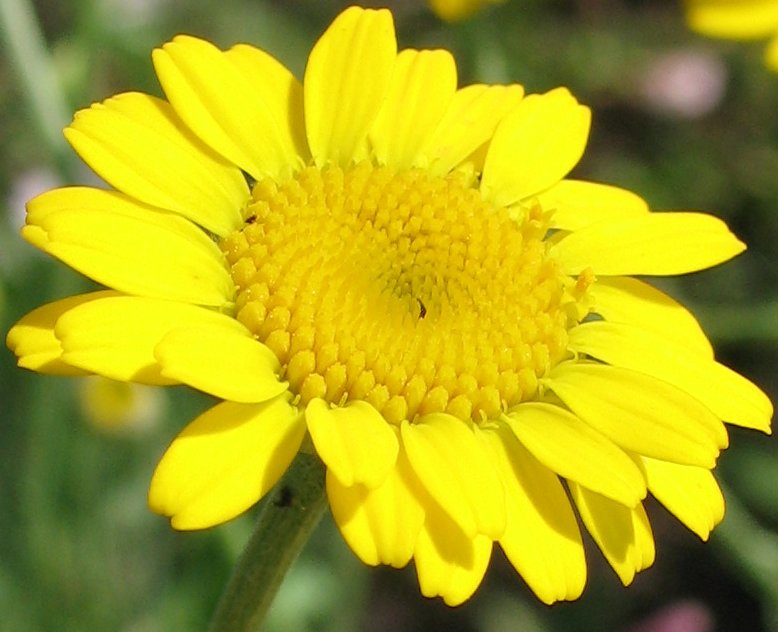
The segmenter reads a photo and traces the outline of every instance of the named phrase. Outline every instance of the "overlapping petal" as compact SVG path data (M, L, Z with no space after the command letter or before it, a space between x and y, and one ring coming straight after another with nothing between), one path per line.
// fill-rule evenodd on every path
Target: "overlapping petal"
M713 350L711 344L695 317L684 307L666 294L642 281L629 277L604 277L592 285L588 290L595 302L594 311L610 322L632 325L657 334L663 338L684 346L695 353L707 358L713 358Z
M688 466L642 457L641 459L650 491L660 502L688 528L703 540L707 540L712 529L723 519L725 508L724 498L712 472L704 468Z
M260 343L246 330L209 322L177 327L166 333L154 349L154 355L161 368L162 376L184 383L225 400L243 403L258 403L278 396L287 391L288 384L278 378L280 367L277 357L264 345Z
M456 65L450 53L442 50L427 50L421 51L406 49L397 55L391 82L386 97L369 133L369 138L373 154L380 165L388 164L401 170L413 166L424 166L419 159L420 149L432 134L444 115L456 90L457 80Z
M171 384L177 381L163 376L155 355L155 348L169 331L187 325L214 325L229 330L246 333L245 326L227 315L190 304L145 298L122 296L109 296L85 302L64 312L58 319L54 332L63 349L62 359L71 365L112 379L157 384Z
M695 352L646 330L626 324L598 321L583 324L571 330L569 334L570 349L595 357L612 365L639 371L674 385L703 403L721 419L733 424L754 428L769 433L773 408L767 396L755 385L727 367ZM720 447L726 447L727 443L724 429L721 425L717 434Z
M560 88L541 95L531 95L523 99L499 124L489 146L482 174L481 189L484 198L498 206L507 206L527 197L541 193L564 178L581 158L588 138L591 115L588 108L579 104L566 89Z
M333 517L347 543L362 561L371 565L382 563L399 568L404 567L412 557L418 536L424 522L425 510L420 499L425 496L412 470L404 451L400 450L392 470L381 485L373 489L361 484L346 487L329 471L327 475L327 492Z
M100 291L91 293L72 296L46 304L28 313L9 330L5 343L17 357L19 367L42 373L58 375L85 375L87 371L65 363L61 358L63 351L61 343L54 331L57 320L66 312L85 303L115 295L114 291Z
M304 105L308 143L316 165L322 166L328 163L346 165L367 157L367 135L389 88L396 56L396 42L391 12L386 10L366 11L358 7L349 7L336 18L311 51L304 76Z
M617 367L592 363L564 362L555 367L544 381L575 414L621 447L641 454L668 461L711 468L715 464L721 441L721 422L712 412L697 400L676 387L645 374Z
M462 531L457 523L453 522L447 513L433 502L426 505L425 522L419 534L414 552L414 557L419 585L423 595L429 597L441 596L447 605L456 606L467 600L475 591L484 576L492 552L492 541L484 535L469 536Z
M445 414L431 414L412 424L404 421L401 427L402 442L414 472L427 491L465 534L472 538L479 533L497 540L505 529L505 499L500 480L483 443L475 436L480 430L472 424Z
M483 434L495 457L495 463L504 486L506 498L506 529L499 542L509 560L540 600L548 605L556 601L575 599L580 596L586 581L586 564L581 537L573 511L560 481L554 473L535 459L505 427L501 426Z
M745 245L736 238L722 221L710 215L687 212L649 213L644 215L594 224L570 234L553 246L552 251L567 274L575 275L590 267L596 275L677 275L709 268L730 259L745 250Z
M240 70L244 82L251 85L255 98L263 102L277 127L274 135L279 146L285 151L294 150L290 164L279 165L279 178L284 178L299 165L299 160L308 165L310 157L306 136L304 116L303 89L302 85L286 67L272 56L264 51L245 44L238 44L226 51L225 56Z
M303 129L302 87L289 71L271 56L244 44L224 53L207 41L189 36L178 36L153 53L155 69L167 97L181 119L218 153L257 179L267 176L284 179L302 166L308 155L301 136Z
M376 409L367 402L355 401L345 406L332 408L323 400L317 398L308 403L305 413L309 432L317 452L327 467L343 486L350 487L356 484L362 484L369 488L376 488L384 483L394 467L398 452L398 441L395 433Z
M649 521L642 504L629 508L604 497L574 483L570 483L569 488L582 520L587 529L609 563L625 586L630 584L636 573L652 565L655 558L655 546Z
M38 247L100 283L129 294L221 307L233 300L234 286L222 253L206 233L186 219L170 213L163 213L116 192L84 187L69 187L48 191L28 202L27 224L22 231L23 236Z
M238 515L255 503L277 482L297 453L305 434L305 422L297 407L288 403L284 396L259 404L244 404L224 402L212 408L190 423L176 438L163 456L152 477L149 494L149 504L153 511L171 517L171 524L178 529L200 529L224 522Z
M635 506L646 494L645 482L640 471L626 454L609 440L575 415L556 405L529 402L520 405L505 416L505 421L522 444L535 458L552 471L628 506Z
M518 85L503 86L478 84L462 88L455 93L444 116L422 150L429 172L434 175L444 175L458 165L490 139L497 125L523 99L524 89ZM480 171L482 165L476 165L476 169Z
M77 113L72 124L65 131L65 136L86 163L99 175L117 189L138 200L160 208L178 213L222 237L241 225L241 210L248 199L248 188L240 170L217 156L185 127L167 102L149 95L137 93L125 93L96 104Z
M570 179L564 179L538 195L537 199L544 211L554 211L549 224L551 228L574 231L598 222L622 219L626 217L639 217L649 212L647 203L635 193L618 187L604 184Z

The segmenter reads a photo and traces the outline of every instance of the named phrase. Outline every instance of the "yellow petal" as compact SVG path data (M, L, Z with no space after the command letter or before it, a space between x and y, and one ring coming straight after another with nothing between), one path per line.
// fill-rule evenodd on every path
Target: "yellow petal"
M507 518L505 531L499 542L508 559L540 600L547 604L562 600L572 600L580 596L586 583L586 564L580 532L568 498L557 476L535 459L504 426L482 434L493 451L494 461L505 489Z
M686 526L706 542L712 529L723 519L725 510L724 497L712 473L708 469L675 464L653 459L642 457L650 492L673 514Z
M401 427L402 440L414 472L430 495L470 538L480 533L495 539L500 537L505 527L505 513L504 492L485 445L476 437L474 425L446 414L430 414L413 424L404 421Z
M121 191L145 203L178 213L220 236L224 236L241 225L241 210L249 195L245 179L238 168L225 162L199 141L180 121L169 104L152 96L138 93L124 93L77 113L72 124L65 131L65 136L84 161L102 178Z
M736 238L721 220L706 214L686 212L651 213L640 216L598 223L570 234L553 246L551 250L567 274L575 275L590 267L597 275L677 275L704 269L720 264L745 250L745 245Z
M350 487L356 484L362 484L369 488L375 488L384 483L394 467L398 452L398 442L395 433L377 410L367 402L353 401L345 406L332 408L324 400L315 398L307 405L305 414L309 432L317 452L329 470L343 486Z
M251 84L253 89L273 113L279 129L275 132L282 139L282 143L287 144L295 150L291 158L296 158L302 165L310 163L310 153L307 142L304 115L303 88L302 83L282 64L271 55L255 47L243 44L237 44L224 53L240 71L245 82ZM289 163L287 170L295 165ZM282 169L281 177L286 172Z
M185 530L206 528L230 520L257 502L279 479L296 455L305 434L305 426L302 415L283 396L260 404L243 404L225 402L210 409L189 424L176 438L164 454L154 473L149 490L149 506L153 511L170 517L173 528Z
M712 468L719 453L718 442L720 421L700 402L674 386L638 372L616 367L591 363L566 362L557 366L543 382L578 416L621 447L640 454L674 462Z
M634 508L628 508L571 482L569 488L584 524L601 551L624 585L630 584L636 573L652 565L655 558L655 546L649 520L641 503Z
M302 131L302 89L291 73L270 55L243 44L226 54L208 42L191 36L179 36L153 53L154 66L164 91L177 113L196 134L221 155L257 179L267 176L286 177L302 165L306 155L299 152L303 149L293 134L290 118L295 116L297 128Z
M54 332L56 321L66 312L82 304L95 300L116 295L113 291L100 291L65 298L39 307L28 313L9 330L6 340L7 347L18 357L18 366L41 373L59 375L83 375L88 372L63 362L61 356L63 352L61 344Z
M676 344L653 333L631 325L601 321L596 321L581 325L569 331L569 347L580 353L585 353L613 365L639 371L674 385L705 404L718 418L734 424L758 429L769 433L773 408L767 396L744 377L707 357L698 354L681 345ZM720 447L726 447L725 431L722 427L717 433Z
M510 205L520 200L540 193L563 179L581 158L588 138L591 115L588 108L579 104L565 88L558 88L542 95L533 94L523 99L498 126L489 147L484 166L481 187L483 198L499 206Z
M687 19L691 28L696 31L711 36L740 39L747 39L764 37L774 34L778 29L778 5L772 0L686 0Z
M327 492L333 517L347 543L363 562L370 565L387 564L400 568L406 565L412 556L417 538L424 521L424 511L419 500L419 484L412 472L404 451L400 450L395 464L385 481L373 490L361 484L348 487L341 484L329 469L327 473Z
M389 86L396 54L396 43L392 14L387 10L368 10L357 7L349 7L336 18L314 47L309 57L304 79L304 105L308 142L316 165L321 166L329 162L346 166L367 156L366 137Z
M398 53L388 92L369 134L369 139L378 163L404 169L414 166L427 166L418 160L420 148L433 132L445 113L456 90L457 76L454 59L447 50L426 50L420 51L408 49Z
M635 506L646 494L645 482L641 473L629 456L609 440L575 415L556 405L530 402L520 405L503 418L522 444L545 466L564 477L575 481L616 501L629 506Z
M434 175L442 176L458 165L490 139L499 122L522 100L524 92L520 85L505 86L476 84L462 88L455 93L444 116L422 150L430 171ZM481 171L482 165L477 165L477 170Z
M169 384L175 381L163 376L154 355L154 348L170 330L180 326L209 324L245 332L245 328L236 320L218 312L189 304L126 296L113 296L87 302L65 312L56 323L55 334L62 344L64 361L85 370L118 380L143 382L153 384Z
M267 347L259 342L247 331L232 327L225 327L220 323L178 327L166 334L154 349L154 355L160 366L162 375L175 381L184 383L222 399L244 403L257 403L276 397L287 390L287 383L279 381L278 374L280 367L277 357Z
M414 557L419 584L422 594L427 597L441 596L447 605L455 606L464 602L475 592L485 573L491 555L492 543L485 535L468 536L438 507L433 502L427 509L425 522L419 534L414 553Z
M599 314L608 322L629 324L653 332L664 338L686 347L691 351L707 358L713 358L713 349L695 317L679 303L663 292L637 279L629 277L606 277L598 280L588 290L595 301L594 311Z
M635 193L618 187L598 183L568 179L565 179L538 195L537 199L544 211L553 211L550 227L574 231L598 222L643 215L649 211L647 203Z
M136 202L119 193L86 187L72 187L50 190L28 202L27 224L21 233L38 247L98 282L126 293L211 306L223 306L233 299L234 286L223 254L207 234L189 221L173 214L160 212L148 206Z

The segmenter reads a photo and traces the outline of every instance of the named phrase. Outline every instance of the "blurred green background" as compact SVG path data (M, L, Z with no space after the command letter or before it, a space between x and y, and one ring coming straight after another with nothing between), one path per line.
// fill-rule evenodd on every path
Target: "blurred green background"
M706 40L687 31L678 0L516 0L488 9L466 23L447 25L437 20L420 0L392 1L401 47L449 47L459 60L460 82L522 82L531 93L565 85L595 111L589 150L574 175L632 188L658 209L703 209L723 217L751 249L727 266L667 282L663 287L692 308L716 344L718 357L775 396L778 326L778 78L761 64L762 45ZM115 630L138 632L204 629L233 563L248 536L256 510L224 526L200 533L177 533L145 507L146 488L155 463L178 429L212 402L187 388L131 389L123 385L35 375L16 368L11 352L0 352L0 630ZM327 516L281 588L267 630L477 630L683 632L722 630L778 630L778 455L774 441L756 433L732 428L732 447L723 454L717 471L727 494L728 515L708 544L701 543L654 503L648 503L658 547L657 562L625 590L592 545L588 550L590 578L582 600L549 608L537 602L496 549L486 580L471 601L456 610L420 597L413 570L367 569L356 560ZM242 40L272 52L301 76L310 46L345 3L332 1L190 0L41 0L30 5L20 0L0 0L4 28L0 75L0 316L3 332L23 314L43 302L89 288L89 282L28 247L18 236L25 201L42 190L66 183L96 182L65 144L60 132L75 110L124 90L141 90L161 95L150 61L150 50L181 31L203 36L223 47Z

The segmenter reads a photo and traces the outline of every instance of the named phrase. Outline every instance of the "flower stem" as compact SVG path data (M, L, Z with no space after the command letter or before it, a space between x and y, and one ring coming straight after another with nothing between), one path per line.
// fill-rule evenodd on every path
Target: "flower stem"
M778 630L778 537L768 529L760 525L744 504L740 501L735 493L721 484L722 490L727 500L726 520L714 531L716 541L724 545L727 556L734 564L745 581L749 583L754 590L760 593L759 603L763 605L763 616L767 629Z
M62 177L68 181L74 174L73 159L61 130L70 120L69 108L58 77L55 66L48 51L32 3L28 0L0 0L0 40L15 71L32 120L37 127L38 134L47 152L51 157Z
M324 468L316 456L300 452L276 488L274 496L267 498L260 512L255 529L226 587L211 623L211 632L246 632L259 629L287 571L296 558L323 514L327 506L324 482Z

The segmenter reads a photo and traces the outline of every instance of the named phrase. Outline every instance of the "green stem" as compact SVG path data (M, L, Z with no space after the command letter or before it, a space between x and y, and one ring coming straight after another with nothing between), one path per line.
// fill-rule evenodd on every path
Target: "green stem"
M727 509L725 519L715 532L716 540L725 546L726 553L739 570L741 574L761 596L760 603L764 604L764 616L766 628L772 630L778 630L778 563L778 537L760 525L739 500L732 490L728 490L722 483L722 490L727 500Z
M41 139L47 152L51 155L61 176L68 181L74 178L73 159L62 134L62 129L70 121L70 113L53 63L47 49L32 3L26 0L0 0L0 35L9 60L14 69Z
M226 587L211 623L211 632L246 632L259 629L287 571L296 558L323 514L327 504L324 486L324 468L316 456L300 453L276 487L275 496L266 499L260 513L256 527Z

